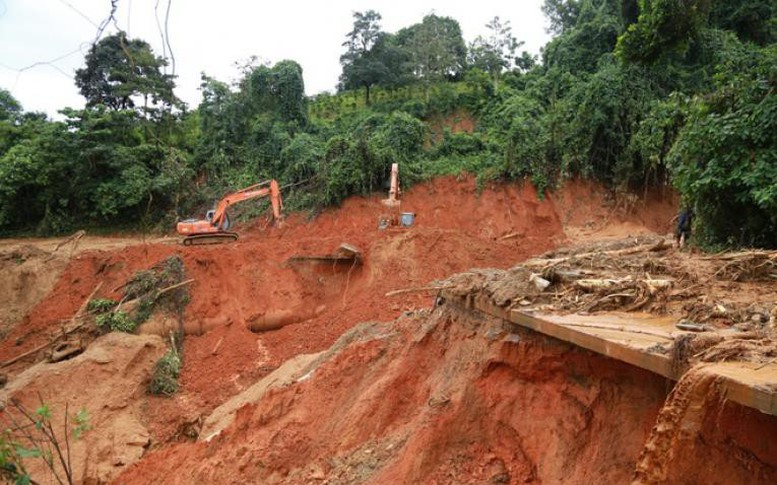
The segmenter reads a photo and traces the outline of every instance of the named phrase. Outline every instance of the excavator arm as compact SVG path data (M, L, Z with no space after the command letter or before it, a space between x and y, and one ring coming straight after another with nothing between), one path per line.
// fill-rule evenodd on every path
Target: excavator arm
M253 185L227 195L220 200L217 205L211 221L211 225L221 230L226 220L226 210L231 206L235 204L249 199L265 197L269 195L273 210L273 215L276 220L281 218L282 201L279 186L276 180L270 180Z
M177 232L187 237L182 241L185 245L215 243L238 239L237 233L228 232L229 226L226 209L237 203L255 198L269 197L273 210L273 215L276 220L281 219L282 201L279 185L276 180L270 180L253 185L227 195L218 202L215 209L209 212L206 220L187 220L177 223Z

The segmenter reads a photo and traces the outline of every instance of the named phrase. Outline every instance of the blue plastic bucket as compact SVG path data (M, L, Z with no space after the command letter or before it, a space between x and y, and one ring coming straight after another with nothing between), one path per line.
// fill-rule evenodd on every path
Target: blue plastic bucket
M401 215L401 225L407 227L412 226L414 222L415 216L415 214L411 212L403 212Z

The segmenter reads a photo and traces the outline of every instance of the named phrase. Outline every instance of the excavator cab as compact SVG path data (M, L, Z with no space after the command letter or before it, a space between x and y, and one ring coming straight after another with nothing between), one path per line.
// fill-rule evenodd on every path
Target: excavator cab
M227 231L231 227L231 222L227 213L225 211L223 218L222 225L222 230ZM213 220L216 210L210 210L206 212L206 220L213 225Z

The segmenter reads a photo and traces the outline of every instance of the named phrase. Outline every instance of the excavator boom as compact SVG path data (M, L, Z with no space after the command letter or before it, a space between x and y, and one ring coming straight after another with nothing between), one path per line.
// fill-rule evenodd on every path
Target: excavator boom
M269 196L273 211L274 220L280 220L281 216L282 204L280 189L276 180L270 180L253 185L224 196L217 204L215 210L209 212L205 220L188 219L177 223L177 233L186 236L183 241L184 245L197 244L207 244L234 241L239 237L237 233L228 231L230 224L226 209L237 203L254 198L261 198Z

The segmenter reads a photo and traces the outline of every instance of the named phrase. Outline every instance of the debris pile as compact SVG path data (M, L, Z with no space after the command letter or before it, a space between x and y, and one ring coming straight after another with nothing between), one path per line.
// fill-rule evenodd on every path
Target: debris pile
M735 326L742 331L773 330L777 324L777 277L777 252L757 251L701 257L675 250L664 237L652 236L561 249L527 261L509 270L472 270L435 283L433 288L444 289L454 295L463 296L477 293L485 296L494 304L502 308L581 314L604 311L639 312L677 316L679 328L698 331ZM744 285L759 281L758 298L742 298L752 289Z

